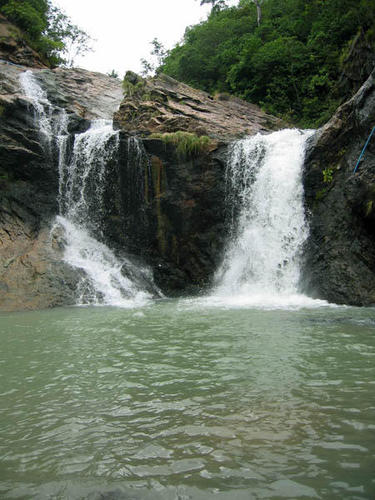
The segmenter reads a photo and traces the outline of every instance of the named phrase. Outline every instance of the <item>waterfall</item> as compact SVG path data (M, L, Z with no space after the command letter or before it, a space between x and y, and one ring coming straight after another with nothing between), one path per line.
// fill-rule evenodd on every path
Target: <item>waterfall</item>
M103 241L102 224L105 216L104 203L104 190L106 174L110 163L115 161L119 143L119 133L113 129L112 122L108 120L94 120L87 131L74 136L72 151L68 153L69 134L68 129L68 117L65 110L52 106L45 91L41 87L30 70L21 75L20 80L25 94L32 102L35 120L38 126L46 155L50 158L53 147L57 150L59 181L58 203L60 212L53 230L63 229L64 251L64 261L81 271L82 277L78 292L80 304L104 304L128 307L146 304L152 296L151 293L158 294L149 270L134 264L126 257L119 259L115 254Z
M302 247L308 235L308 228L304 213L302 175L305 141L313 132L294 130L278 131L269 135L258 135L238 141L232 145L226 172L228 210L232 221L231 233L222 264L216 274L216 285L212 295L218 299L226 297L227 302L259 306L305 304L313 301L299 294L300 267Z

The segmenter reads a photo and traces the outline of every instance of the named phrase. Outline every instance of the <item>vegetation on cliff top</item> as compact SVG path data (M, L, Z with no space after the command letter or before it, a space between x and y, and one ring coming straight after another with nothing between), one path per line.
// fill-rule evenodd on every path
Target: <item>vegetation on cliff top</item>
M75 57L80 54L86 53L90 49L89 45L90 39L89 35L77 26L73 24L68 16L58 8L52 4L51 0L0 0L0 13L22 30L25 35L26 41L52 66L56 66L60 64L72 65Z
M183 131L178 131L173 133L155 133L151 134L150 138L157 139L161 140L167 144L173 144L176 148L178 155L184 158L208 151L212 141L208 136L197 136L196 134Z
M258 16L256 3L252 0L240 0L237 6L229 8L222 2L206 1L214 6L207 21L188 28L182 42L165 55L158 70L190 85L212 93L226 91L260 105L267 111L304 126L316 126L327 120L340 102L349 97L338 85L342 71L342 65L349 53L353 41L360 32L370 51L374 52L375 28L375 2L371 0L264 0L261 4L261 23Z

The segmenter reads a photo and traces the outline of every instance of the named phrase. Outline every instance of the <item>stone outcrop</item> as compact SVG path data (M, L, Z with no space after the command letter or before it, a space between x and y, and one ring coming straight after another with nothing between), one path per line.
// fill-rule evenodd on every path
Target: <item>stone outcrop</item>
M181 131L193 133L199 136L205 135L222 142L228 142L247 135L252 135L258 132L267 132L280 129L286 126L280 119L265 113L257 106L225 94L219 94L214 97L205 92L194 89L165 75L161 75L146 80L128 71L124 83L125 97L118 112L114 116L115 123L123 130L133 134L146 136L153 133L167 133Z
M308 149L305 167L305 185L306 201L310 222L310 236L306 250L306 260L303 280L306 291L332 302L359 305L375 304L375 134L370 142L356 173L352 173L362 149L375 123L375 71L354 97L340 107L333 117L312 139Z

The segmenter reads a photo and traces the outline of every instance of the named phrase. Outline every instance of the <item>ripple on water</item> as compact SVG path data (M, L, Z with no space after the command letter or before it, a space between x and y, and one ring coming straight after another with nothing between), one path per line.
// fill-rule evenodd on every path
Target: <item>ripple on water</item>
M192 498L273 498L370 498L375 488L372 479L375 425L373 395L375 368L371 354L375 353L374 326L361 317L366 312L355 310L279 311L207 310L202 314L167 303L146 309L143 316L134 316L134 311L78 309L16 316L16 323L10 315L1 334L0 451L3 460L0 475L0 496L17 498L65 498L97 498L118 488L118 498L139 494L140 498L176 498L177 493ZM29 325L29 330L23 329L23 321ZM33 334L33 320L37 323Z

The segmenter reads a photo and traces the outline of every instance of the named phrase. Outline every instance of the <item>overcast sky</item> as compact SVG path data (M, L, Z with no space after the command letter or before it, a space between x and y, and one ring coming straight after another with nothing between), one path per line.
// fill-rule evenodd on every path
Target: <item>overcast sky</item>
M91 70L107 73L115 69L121 78L126 70L141 71L140 58L150 59L151 42L156 36L168 50L182 39L186 27L205 19L210 9L208 5L200 6L200 0L55 0L54 3L64 10L74 23L86 31L95 39L94 46L94 52L88 54L83 58L77 59L75 65Z

